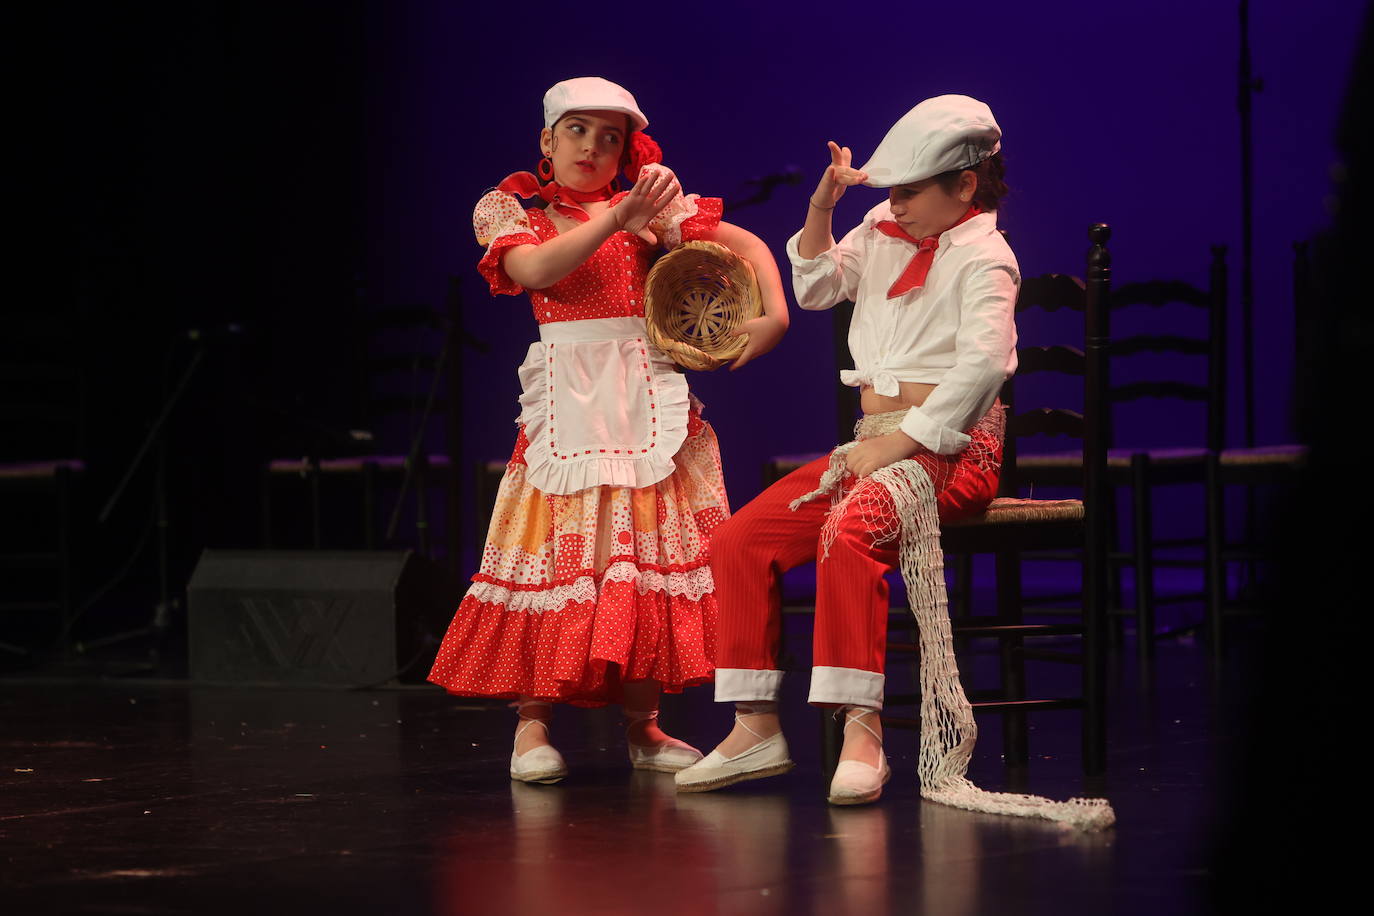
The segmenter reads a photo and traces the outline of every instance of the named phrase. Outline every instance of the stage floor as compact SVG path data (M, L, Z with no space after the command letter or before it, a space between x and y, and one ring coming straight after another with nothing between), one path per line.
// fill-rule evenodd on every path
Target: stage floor
M1210 676L1203 647L1165 641L1151 679L1142 679L1126 653L1112 665L1109 774L1100 784L1086 785L1079 772L1076 712L1045 712L1032 719L1032 762L1023 788L1053 797L1104 793L1116 808L1117 827L1087 836L1047 823L968 813L919 800L915 778L914 734L889 733L894 778L878 805L843 810L825 804L817 711L804 706L805 676L789 678L785 725L798 767L791 774L702 795L676 795L671 777L629 770L616 710L559 709L553 733L573 772L558 786L515 785L506 776L513 714L503 706L460 700L426 688L362 691L197 687L175 682L80 682L31 678L0 681L4 755L0 783L0 909L7 913L218 914L222 913L545 914L693 913L1170 914L1209 911L1215 833L1238 729L1225 685ZM724 734L730 714L710 701L709 687L665 700L665 725L705 749ZM970 776L986 788L1021 788L999 761L999 722L988 717Z

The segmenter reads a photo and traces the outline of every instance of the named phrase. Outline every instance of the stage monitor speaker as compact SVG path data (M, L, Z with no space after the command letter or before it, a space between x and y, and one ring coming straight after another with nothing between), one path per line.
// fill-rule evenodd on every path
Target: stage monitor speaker
M406 680L423 681L458 602L458 584L450 572L411 551L279 551L205 550L188 585L190 675L199 682L361 686L386 682L407 667Z

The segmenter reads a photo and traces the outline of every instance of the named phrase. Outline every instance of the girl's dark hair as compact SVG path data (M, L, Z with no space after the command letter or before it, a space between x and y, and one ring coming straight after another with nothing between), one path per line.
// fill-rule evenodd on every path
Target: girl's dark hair
M964 171L973 172L977 178L977 188L972 201L983 211L996 211L1009 190L1004 180L1005 172L1005 165L1002 155L999 151L977 165L967 169L957 169L938 174L935 178L947 193L952 193L957 187L960 176Z

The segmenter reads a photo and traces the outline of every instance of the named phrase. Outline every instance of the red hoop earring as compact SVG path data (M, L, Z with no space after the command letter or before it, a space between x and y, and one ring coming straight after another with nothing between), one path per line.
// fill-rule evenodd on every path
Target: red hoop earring
M554 176L554 172L551 160L547 155L537 164L537 173L540 179L546 182L551 181Z

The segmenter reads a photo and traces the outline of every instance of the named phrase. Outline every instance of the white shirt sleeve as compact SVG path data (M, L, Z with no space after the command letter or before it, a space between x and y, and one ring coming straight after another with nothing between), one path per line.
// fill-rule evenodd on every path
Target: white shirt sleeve
M811 259L802 258L799 253L800 230L787 241L786 249L792 268L793 289L798 305L806 310L826 310L843 301L853 300L856 296L867 258L867 246L863 235L868 231L870 219L866 218L838 243Z
M961 292L960 321L955 343L955 364L948 370L922 406L911 408L901 422L902 432L937 454L955 454L967 446L971 440L965 432L990 409L1003 383L1014 371L1016 338L1014 312L1020 276L1012 265L1003 263L978 265L964 282Z

